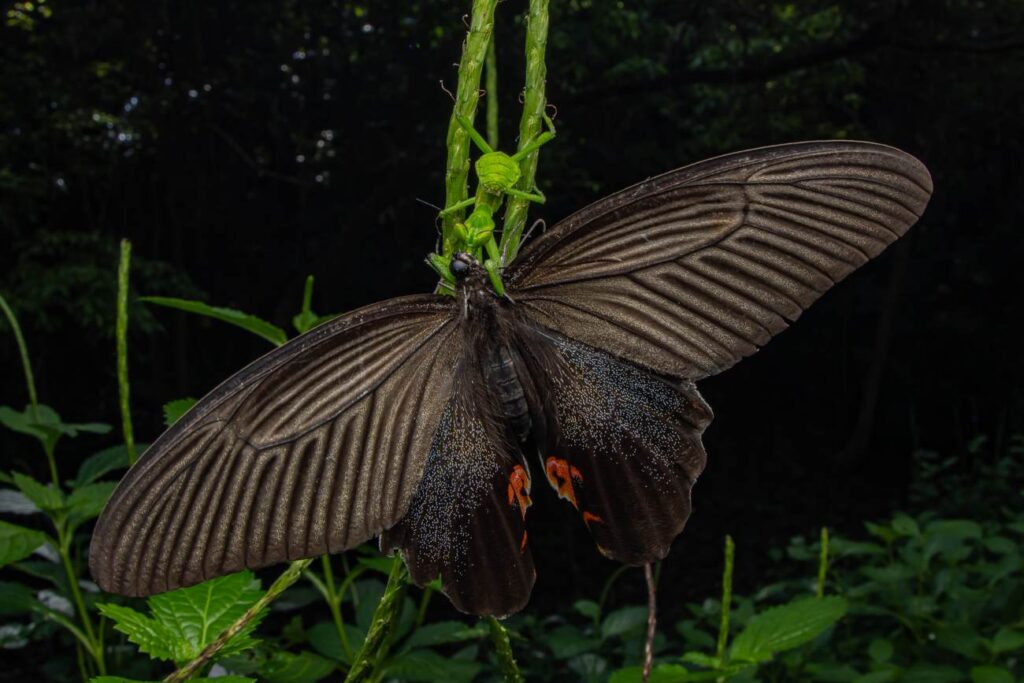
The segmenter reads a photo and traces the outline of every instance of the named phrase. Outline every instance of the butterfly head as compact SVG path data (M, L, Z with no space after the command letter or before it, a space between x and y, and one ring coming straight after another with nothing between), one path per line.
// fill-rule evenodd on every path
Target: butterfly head
M454 254L449 265L450 270L457 282L462 282L469 276L474 269L479 269L480 265L476 259L470 254L466 252L459 252Z

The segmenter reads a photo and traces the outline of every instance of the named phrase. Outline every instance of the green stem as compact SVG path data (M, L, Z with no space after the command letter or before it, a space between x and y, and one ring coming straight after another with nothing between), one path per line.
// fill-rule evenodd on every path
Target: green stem
M470 28L464 47L458 71L458 82L453 110L447 133L446 201L445 206L452 206L468 197L468 179L470 168L470 138L458 121L460 116L473 121L478 103L481 76L494 26L494 14L497 0L473 0ZM442 229L443 255L450 256L454 249L454 226L464 218L464 211L455 211L444 216Z
M548 10L549 0L530 0L526 37L526 80L523 111L519 131L519 149L528 145L540 133L546 103L545 94L546 72L545 57L549 23ZM522 198L510 197L504 217L504 225L500 247L506 266L514 260L519 250L521 236L525 226L530 202ZM534 188L539 151L534 151L520 161L521 176L516 188L529 193Z
M344 622L340 604L343 591L339 594L335 582L329 554L321 557L324 574L324 586L326 590L326 600L334 622L346 659L351 660L353 653L344 626Z
M422 625L425 620L427 610L434 590L429 586L424 587L422 596L418 608L414 626L418 629Z
M820 551L816 594L819 599L824 597L825 586L829 559L829 537L827 527L822 527L821 532L820 544L821 546Z
M486 120L487 140L492 149L497 150L499 146L497 80L496 43L496 33L492 33L486 57L485 81L486 95Z
M734 558L735 545L731 536L727 535L725 541L725 556L723 578L720 625L717 643L716 654L717 658L722 664L729 635L729 621L731 605Z
M495 617L487 617L487 622L489 627L491 639L495 647L500 670L506 683L522 683L523 679L515 660L508 633L502 624Z
M20 355L25 377L25 381L30 403L34 411L38 408L38 402L34 378L26 344L21 329L15 316L4 297L0 294L0 307L5 315L11 326Z
M407 573L405 565L401 558L396 555L384 592L374 613L368 633L345 680L345 683L355 683L371 679L377 666L386 657L390 634L401 612L402 598L405 591Z
M130 401L127 354L127 336L128 316L127 303L131 254L131 242L122 238L120 245L120 258L118 270L118 281L116 327L116 346L118 387L123 436L128 456L129 466L133 466L137 458L130 408Z
M106 673L103 649L88 614L78 582L78 578L71 561L70 552L70 543L63 520L54 520L55 525L58 536L58 551L68 580L69 588L74 605L82 625L88 651L96 663L98 672L102 675Z
M163 679L165 683L176 683L190 679L209 663L212 658L235 636L240 632L285 590L296 582L314 559L310 558L291 562L287 569L277 578L260 599L255 602L248 610L224 631L194 659Z

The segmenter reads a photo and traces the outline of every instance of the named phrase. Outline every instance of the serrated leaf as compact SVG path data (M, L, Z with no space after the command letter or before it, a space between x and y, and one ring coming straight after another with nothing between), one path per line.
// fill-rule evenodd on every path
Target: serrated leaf
M31 612L36 602L34 590L17 582L0 582L0 616L8 617Z
M91 483L110 472L128 468L129 461L127 448L122 444L102 450L86 459L80 466L74 481L74 487L80 487ZM149 444L139 443L136 450L141 453L147 449Z
M202 302L169 297L146 296L139 299L142 301L201 315L234 325L257 335L278 346L284 344L287 340L287 334L280 328L255 316L230 308L211 306Z
M414 631L410 637L405 642L403 650L407 651L424 647L429 647L440 644L458 642L477 639L486 636L488 631L481 626L471 627L461 622L455 621L443 621L422 626Z
M318 653L326 657L346 663L351 663L352 657L346 654L340 640L335 624L331 622L320 622L307 630L307 638L312 648ZM353 652L357 652L365 637L365 632L350 624L345 624L344 626L349 645Z
M314 683L324 678L334 672L336 664L330 660L308 651L304 651L296 654L285 651L276 651L259 670L260 677L270 683Z
M64 497L62 492L51 484L43 484L27 474L12 471L12 476L17 487L27 498L41 510L48 512L59 510L64 506Z
M645 625L647 620L648 612L646 607L626 607L609 613L602 622L601 631L602 638L606 639L612 637L620 636Z
M67 498L68 523L71 530L83 523L99 516L117 485L116 482L96 482L76 488Z
M730 659L754 662L769 661L776 653L796 647L812 640L825 631L846 613L847 602L842 598L831 596L823 598L802 598L778 607L771 608L754 616L735 639L730 649Z
M48 541L48 537L45 533L5 522L0 521L0 567L19 561L29 556L38 548Z
M385 668L383 678L404 681L421 681L434 683L441 680L447 683L469 683L481 669L482 665L474 661L444 657L430 650L417 650L401 654L391 660Z
M38 513L40 510L29 498L19 491L12 489L0 489L0 513L15 514L21 515Z
M163 408L164 422L165 426L170 427L175 423L196 404L197 400L190 397L173 400L164 404Z
M170 627L131 608L111 603L97 605L97 609L105 616L114 622L114 628L127 636L128 640L138 646L140 651L155 659L167 661L182 661L188 658L186 643L182 643Z
M171 630L176 640L186 645L184 659L194 658L204 647L215 640L220 633L245 613L262 595L259 583L250 570L209 580L194 586L179 589L150 597L147 602L155 618ZM218 656L223 657L243 651L255 645L255 640L250 636L262 617L256 617L221 649Z

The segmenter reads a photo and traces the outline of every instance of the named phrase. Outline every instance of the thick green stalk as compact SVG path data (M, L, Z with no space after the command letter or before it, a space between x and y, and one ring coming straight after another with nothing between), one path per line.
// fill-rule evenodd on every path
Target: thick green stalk
M374 613L368 633L345 680L345 683L354 683L371 680L378 665L386 656L391 632L401 613L402 598L405 591L407 573L405 565L401 558L396 555L384 593Z
M494 617L487 617L491 640L494 644L500 669L506 683L520 683L524 680L519 670L512 651L508 632L500 622Z
M717 643L716 656L721 663L724 656L729 634L729 621L731 605L735 545L731 536L727 535L725 541L724 565L720 625Z
M123 436L130 466L134 464L137 458L130 407L130 400L127 355L127 336L128 318L127 303L131 254L131 242L122 238L120 245L120 258L118 272L117 310L116 319L116 346L119 399Z
M38 402L32 369L26 344L21 329L15 316L12 310L2 295L0 295L0 307L5 315L12 329L22 362L25 377L25 381L30 403L34 412L38 406Z
M496 44L496 33L492 33L492 37L488 45L488 50L486 58L485 80L486 96L486 119L487 141L491 148L497 150L499 146L497 79Z
M824 597L825 588L829 558L829 537L827 527L822 527L820 541L820 551L816 594L819 599Z
M545 93L546 75L545 57L549 23L548 12L549 0L530 0L526 37L526 82L524 94L524 103L519 132L519 150L530 143L541 131L546 103ZM529 203L526 199L510 197L504 217L503 230L500 248L506 265L512 262L518 253L522 233L526 223ZM534 151L520 161L521 175L516 189L528 192L534 188L539 151Z
M97 636L85 605L81 590L78 584L78 577L71 562L70 549L71 540L66 531L64 519L53 519L58 536L58 552L67 578L72 599L77 614L81 622L85 638L88 644L87 649L96 664L97 670L102 676L106 671L103 647Z
M453 112L449 124L447 136L448 154L446 172L446 207L459 203L468 197L468 179L470 168L470 138L457 119L461 116L473 121L478 103L481 76L494 26L494 14L497 0L473 0L470 29L463 50L458 72L458 81ZM442 232L443 254L450 255L454 249L454 225L464 219L464 212L457 211L444 215Z
M275 599L285 590L297 581L313 559L311 558L291 562L288 568L277 578L260 599L250 607L247 611L225 630L221 634L214 642L209 645L194 659L163 679L165 683L176 683L187 680L199 673L222 648L264 610Z

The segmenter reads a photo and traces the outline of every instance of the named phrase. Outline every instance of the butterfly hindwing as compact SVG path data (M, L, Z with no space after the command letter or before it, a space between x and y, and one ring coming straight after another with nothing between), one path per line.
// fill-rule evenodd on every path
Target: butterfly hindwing
M701 435L713 416L693 384L664 378L607 353L549 331L539 330L524 336L547 395L547 433L540 451L542 474L554 491L577 510L603 555L628 564L641 564L664 558L674 538L681 532L690 512L690 489L706 464Z
M414 581L421 586L440 576L443 591L460 611L481 615L504 616L522 608L528 600L536 575L527 540L525 520L531 501L532 478L513 434L504 420L491 387L486 387L477 348L465 348L456 375L456 385L434 436L423 477L405 519L381 537L383 551L400 550Z

